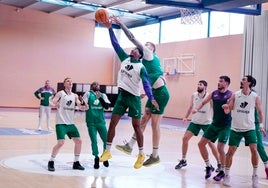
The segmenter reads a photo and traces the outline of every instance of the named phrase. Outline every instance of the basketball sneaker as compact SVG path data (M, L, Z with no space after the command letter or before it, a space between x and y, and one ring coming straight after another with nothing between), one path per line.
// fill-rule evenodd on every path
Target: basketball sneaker
M148 166L146 167L159 163L160 161L160 159L158 155L155 159L152 155L152 153L149 158L149 159L146 160L143 164L143 166Z
M215 176L212 178L216 181L220 181L224 178L225 174L223 170L219 170L221 171Z
M258 188L258 176L256 175L254 176L252 176L252 188Z
M137 158L137 160L134 165L134 168L137 169L141 168L145 159L145 155L143 154L139 154Z
M104 161L103 164L105 167L109 167L109 163L108 160L106 161Z
M101 162L103 162L109 160L111 157L112 159L112 156L110 152L111 151L105 150L101 156L100 161Z
M77 161L73 163L73 169L76 170L85 170L85 168L84 167L80 165L79 161Z
M207 179L212 175L210 174L214 171L214 167L211 165L210 167L206 167L206 170L205 179Z
M54 161L49 161L48 164L48 171L55 171L54 165Z
M99 157L97 155L94 160L94 169L99 169Z
M225 175L223 181L223 185L229 187L231 186L230 181L230 176L229 175Z
M265 171L266 175L266 179L268 179L268 168L266 166Z
M186 160L180 160L180 161L175 167L175 169L180 169L185 166L187 166L187 164Z
M114 146L117 147L115 148L129 155L131 155L132 149L127 142L125 145L118 145Z

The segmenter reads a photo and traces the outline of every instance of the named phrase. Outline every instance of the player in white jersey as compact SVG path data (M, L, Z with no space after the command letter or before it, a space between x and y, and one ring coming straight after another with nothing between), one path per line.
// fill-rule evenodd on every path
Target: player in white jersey
M65 78L64 81L64 90L59 91L55 96L49 103L57 108L56 117L56 127L57 143L53 148L52 152L51 157L48 163L48 170L51 171L55 171L54 165L54 161L61 147L64 145L65 141L65 135L66 135L71 139L73 140L75 145L74 148L74 158L73 169L82 170L85 168L81 166L79 162L79 157L80 155L82 142L80 136L79 132L73 121L75 109L75 104L82 110L86 110L88 107L88 105L82 106L80 101L78 98L77 94L72 93L72 82L71 78Z
M100 162L108 161L107 160L113 157L110 152L113 140L115 135L116 127L120 119L126 112L128 109L128 114L132 119L132 126L135 132L137 139L139 149L139 153L137 159L133 167L137 169L142 167L145 157L143 150L143 133L141 129L141 113L142 105L141 107L140 89L141 83L143 86L143 88L150 101L155 108L159 110L158 104L153 95L149 80L147 71L140 61L144 53L140 49L134 48L128 55L125 51L119 44L112 27L111 19L107 21L109 22L103 24L108 28L111 42L113 47L119 58L121 62L121 66L118 73L118 77L117 84L120 91L113 109L111 119L108 130L107 142L106 144L107 148L106 149L101 156Z
M264 122L263 121L263 117L260 100L259 96L254 92L252 92L251 88L255 78L249 75L243 77L241 83L241 87L242 89L234 93L227 104L224 104L223 106L225 113L229 113L232 109L232 116L231 131L229 139L229 146L228 151L226 155L226 164L225 175L223 185L227 186L231 186L230 181L230 176L229 174L232 163L233 156L238 147L240 143L242 138L244 138L246 146L249 146L251 154L251 160L253 168L252 183L252 187L254 188L258 187L258 177L257 173L258 163L257 140L255 128L255 118L254 114L256 109L258 113L260 123Z
M200 130L204 130L202 131L205 132L207 128L208 128L212 121L211 114L211 103L207 103L196 113L192 115L192 119L182 139L182 158L179 163L175 166L175 169L180 169L185 166L187 165L186 156L188 148L188 143L190 139L194 136L196 136L199 134ZM200 105L209 94L206 90L207 86L207 82L204 80L200 80L198 83L197 91L191 96L191 100L190 105L184 118L183 119L184 124L187 120L193 109ZM221 165L218 153L214 143L210 142L208 144L210 148L218 163L218 168L216 171L218 172L221 167Z

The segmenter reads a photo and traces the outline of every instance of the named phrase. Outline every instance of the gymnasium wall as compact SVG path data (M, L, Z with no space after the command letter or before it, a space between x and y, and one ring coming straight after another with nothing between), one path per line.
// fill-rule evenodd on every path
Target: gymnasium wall
M56 88L58 82L62 82L65 77L71 77L74 82L83 83L92 82L96 80L103 84L111 84L112 76L114 54L112 49L96 48L93 47L94 32L94 22L88 20L71 18L63 15L44 13L29 9L21 9L17 10L13 7L0 4L0 73L1 77L0 81L1 91L0 106L21 107L38 107L38 100L34 97L33 92L44 85L45 80L49 79L53 87Z
M62 82L66 76L72 77L73 81L79 83L91 82L96 80L103 85L112 85L114 54L112 49L96 48L93 47L94 28L94 22L87 20L76 18L71 18L55 14L48 14L28 9L24 9L17 12L14 7L6 6L0 4L0 70L0 84L1 90L0 107L31 107L38 108L39 102L33 95L34 91L44 84L45 79L51 80L52 85L55 89L58 82ZM228 75L233 80L229 89L238 90L241 77L241 73L242 35L229 36L161 44L157 46L157 52L161 60L164 58L176 57L184 53L193 53L196 57L195 72L191 75L179 75L167 77L171 98L166 110L165 117L183 118L188 108L191 94L196 91L197 83L200 79L204 79L208 81L208 92L217 88L218 77L221 75Z

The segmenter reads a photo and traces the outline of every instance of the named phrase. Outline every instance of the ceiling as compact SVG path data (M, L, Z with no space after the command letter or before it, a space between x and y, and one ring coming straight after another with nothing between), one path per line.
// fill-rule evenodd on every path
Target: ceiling
M267 2L268 0L0 0L0 4L8 4L6 5L14 6L19 9L33 9L48 13L49 14L60 14L75 18L82 18L94 20L94 13L97 9L102 8L108 9L110 14L120 16L122 21L129 27L135 27L152 23L156 23L162 20L174 18L180 16L180 12L179 9L184 8L194 8L201 9L204 11L225 11L232 12L255 15L261 14L261 4ZM247 6L252 5L254 6Z

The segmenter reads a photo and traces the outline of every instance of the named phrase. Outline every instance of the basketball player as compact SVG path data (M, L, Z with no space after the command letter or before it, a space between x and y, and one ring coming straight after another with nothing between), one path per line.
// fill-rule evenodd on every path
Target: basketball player
M253 168L252 183L252 187L254 188L258 187L258 174L257 176L258 163L257 140L255 128L255 118L254 114L256 109L258 113L260 125L260 127L264 132L262 121L263 123L263 117L260 100L259 96L254 92L252 92L252 86L255 78L249 75L246 76L241 79L241 87L242 89L234 93L231 98L228 102L228 104L223 105L224 111L228 114L232 110L232 118L231 131L229 141L229 146L228 151L226 155L226 164L225 175L223 185L230 186L230 178L229 173L232 162L233 156L237 149L240 143L242 138L244 138L246 146L249 146L251 154L251 160Z
M161 67L161 64L159 59L155 53L156 48L154 44L148 41L144 46L139 42L129 30L120 20L118 17L113 16L112 18L114 22L116 22L122 29L130 41L139 49L143 51L143 56L142 63L145 67L148 73L150 82L152 87L153 94L156 100L159 105L159 110L156 109L149 100L147 101L144 116L143 114L141 126L143 133L149 120L151 119L152 135L152 142L153 144L152 153L149 158L144 162L143 166L150 166L156 164L160 162L160 160L158 152L160 140L160 124L162 117L164 113L164 110L168 102L170 97L169 92L166 86L166 81L163 75L163 71ZM116 148L128 154L131 154L133 146L136 142L136 136L134 133L129 142L124 145L117 145Z
M262 135L264 135L265 138L266 136L266 132L264 128L260 123L258 113L256 109L255 110L255 125L257 140L257 150L261 159L263 163L265 168L266 178L267 180L268 178L268 156L265 149L263 145ZM251 88L254 93L256 91L252 88L256 86L256 81L255 77L252 81L252 86Z
M190 139L194 136L197 136L202 129L204 133L212 122L211 115L211 103L207 103L196 113L192 115L192 119L182 139L182 158L179 163L175 166L175 169L180 169L185 166L187 165L186 156L188 148L188 143ZM209 94L206 89L207 87L207 83L205 80L201 80L198 82L197 91L191 96L191 100L190 105L184 118L183 117L183 122L186 122L193 109L200 105L203 101ZM214 143L210 142L208 144L211 149L212 152L218 163L218 168L217 168L216 172L220 171L221 165L218 153Z
M141 50L137 48L132 49L129 56L119 45L111 26L110 20L104 24L108 29L112 45L119 58L121 62L121 66L120 70L118 74L118 86L120 91L113 110L108 132L107 145L107 149L103 153L100 159L101 162L108 160L112 157L110 151L113 139L115 135L115 129L119 121L122 116L128 108L128 114L132 119L132 125L134 129L137 139L139 150L139 154L133 168L139 169L142 166L145 158L143 151L143 133L140 128L141 112L140 84L142 82L144 90L150 101L155 107L157 109L159 108L157 103L153 96L147 72L140 60L142 58L143 54Z
M50 125L50 118L51 108L49 105L49 99L50 97L55 95L55 90L51 87L50 86L50 81L48 80L45 81L45 86L40 88L36 91L35 90L34 96L35 94L36 98L40 100L39 117L38 130L41 130L42 128L41 124L42 124L43 115L45 112L46 116L47 128L48 130L52 130L51 126Z
M88 107L88 105L82 106L80 101L78 98L77 94L72 93L72 86L73 86L71 78L64 78L64 90L59 91L55 96L50 102L50 104L57 108L56 117L56 128L57 144L53 148L52 152L51 157L48 163L48 171L55 171L54 165L54 161L60 149L65 143L65 135L72 139L75 145L74 148L74 158L73 169L78 170L84 170L84 167L81 166L79 162L79 158L81 150L82 141L78 130L73 121L75 109L75 103L82 110L86 110Z
M103 142L103 150L107 149L106 148L107 134L106 122L104 116L104 109L108 109L109 107L110 102L108 98L105 93L101 93L100 90L100 86L98 82L93 82L90 87L90 91L86 92L83 97L83 102L87 103L89 108L86 111L86 122L89 136L91 140L91 144L92 152L93 156L95 156L94 163L94 169L98 169L99 167L99 154L97 138L97 133L98 133ZM103 164L106 168L107 167L109 166L109 162L104 160Z
M225 145L228 140L230 132L231 120L231 114L225 114L224 109L223 111L222 105L227 103L228 99L232 96L232 92L227 88L230 84L230 78L227 76L219 76L218 89L209 94L203 102L197 108L193 110L193 113L197 113L203 106L212 100L213 104L213 120L211 125L207 129L198 144L201 155L205 162L206 166L206 170L205 179L209 178L214 169L210 163L208 153L206 146L208 143L213 142L213 143L218 139L217 147L221 162L222 167L217 175L213 179L216 181L220 181L224 177L225 159L225 153L224 149Z

